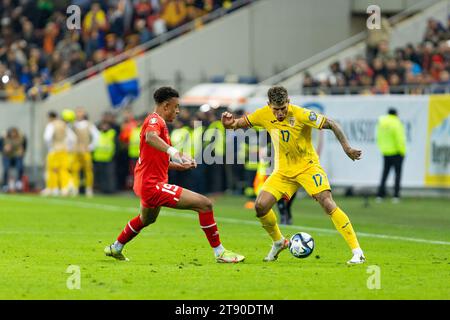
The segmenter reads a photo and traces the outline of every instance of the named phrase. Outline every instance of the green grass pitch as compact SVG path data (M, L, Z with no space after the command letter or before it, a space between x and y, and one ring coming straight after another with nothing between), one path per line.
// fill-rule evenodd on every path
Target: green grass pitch
M260 226L253 211L242 208L246 199L239 197L223 197L215 202L215 213L223 243L226 247L247 256L245 263L233 265L216 263L194 212L164 209L156 223L145 229L124 249L131 262L119 262L103 255L103 248L114 240L130 218L137 215L139 202L135 197L98 197L87 200L83 198L63 199L13 195L0 195L0 299L450 299L450 199L405 199L399 205L388 202L377 204L372 200L366 209L361 198L336 198L337 203L350 217L368 260L366 264L349 267L344 263L351 258L349 249L319 205L309 198L297 199L293 209L295 226L282 227L283 234L288 235L300 230L310 233L315 240L316 246L312 255L306 259L296 259L285 250L274 263L264 263L262 259L270 248L271 241ZM78 266L80 271L80 289L68 289L67 281L71 274L66 271L70 265ZM368 282L374 284L371 265L379 267L379 288L368 288Z

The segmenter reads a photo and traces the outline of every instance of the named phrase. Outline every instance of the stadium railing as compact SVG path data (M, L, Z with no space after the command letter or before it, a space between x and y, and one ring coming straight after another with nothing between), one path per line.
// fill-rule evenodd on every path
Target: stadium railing
M318 86L316 87L306 87L296 90L291 90L292 94L311 95L347 95L370 94L375 95L383 93L371 93L375 86L357 86L335 87L324 87ZM403 95L408 94L412 95L417 94L429 95L436 94L445 94L450 93L450 84L441 84L437 83L435 84L408 84L396 86L390 86L388 92L385 94L398 94Z

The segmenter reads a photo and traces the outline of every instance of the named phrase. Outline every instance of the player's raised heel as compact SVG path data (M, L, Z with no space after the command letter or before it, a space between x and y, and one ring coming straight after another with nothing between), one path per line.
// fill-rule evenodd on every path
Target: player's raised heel
M117 250L113 245L111 245L106 247L105 246L104 252L106 256L109 256L114 258L118 260L125 261L129 261L129 259L128 258L124 256L122 252Z
M347 262L348 265L354 265L361 264L365 263L366 259L364 255L362 254L357 254L353 255L352 259L348 261Z
M286 238L281 244L277 244L275 243L273 244L271 249L267 256L262 260L265 262L273 261L277 260L279 254L289 246L289 239Z
M241 262L245 260L245 257L239 254L233 252L229 250L224 250L221 254L216 257L216 261L219 263L237 263Z

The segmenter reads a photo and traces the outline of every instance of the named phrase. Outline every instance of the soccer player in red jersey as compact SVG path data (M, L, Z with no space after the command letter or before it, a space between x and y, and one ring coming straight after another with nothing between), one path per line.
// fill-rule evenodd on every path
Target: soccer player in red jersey
M124 245L130 241L145 227L155 222L162 207L193 210L198 212L200 224L213 250L217 262L234 263L243 261L245 257L224 248L221 243L217 226L214 218L212 204L207 197L176 185L168 184L168 169L179 170L188 170L196 167L195 161L188 156L180 154L176 148L172 147L166 122L172 122L179 112L179 93L171 87L161 87L153 94L157 109L144 120L140 135L140 155L135 168L134 192L141 198L140 214L129 221L114 243L104 249L106 255L121 260L129 260L122 253Z

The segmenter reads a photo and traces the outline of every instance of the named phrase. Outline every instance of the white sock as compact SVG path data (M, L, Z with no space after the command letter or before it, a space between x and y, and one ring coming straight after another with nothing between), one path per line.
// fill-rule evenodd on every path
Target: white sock
M355 248L357 249L352 249L353 256L354 255L358 255L356 254L360 255L363 255L363 252L361 248Z
M225 249L221 243L220 245L214 248L213 248L215 256L219 256Z
M119 242L116 240L113 245L116 249L116 250L121 251L122 251L122 250L124 246L124 245Z

